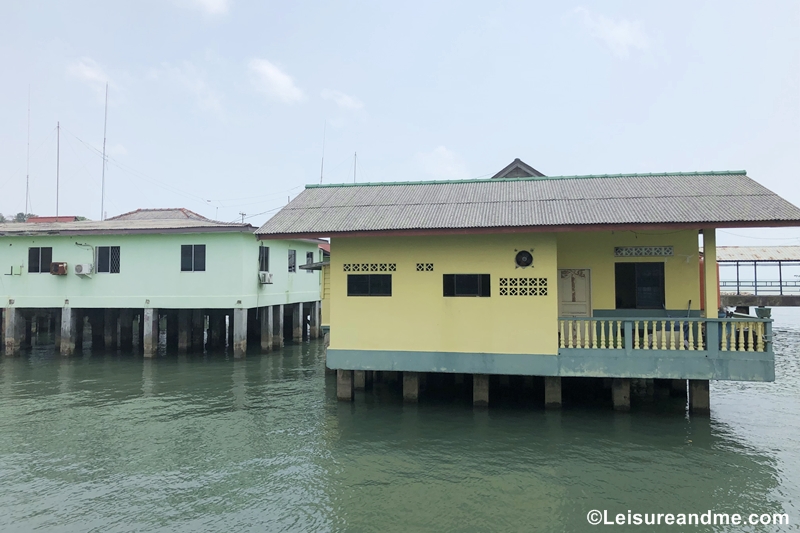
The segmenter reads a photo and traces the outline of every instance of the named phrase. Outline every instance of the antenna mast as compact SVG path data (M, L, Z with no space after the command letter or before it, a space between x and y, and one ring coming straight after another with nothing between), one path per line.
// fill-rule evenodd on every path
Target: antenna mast
M56 185L56 218L59 214L59 182L60 160L60 122L57 122L57 162Z
M104 130L103 148L103 152L102 156L103 162L102 174L101 183L101 221L105 219L104 209L105 181L106 155L106 142L107 120L108 96L108 83L106 83L105 100Z
M321 185L323 181L324 161L325 146L326 136L326 119L324 123L323 138L322 157L321 162L320 183Z
M29 166L30 144L30 84L29 87L28 97L27 120L27 141L26 164L26 189L25 206L24 213L26 216L29 212Z
M357 161L357 152L354 152L354 183L356 183L356 179Z

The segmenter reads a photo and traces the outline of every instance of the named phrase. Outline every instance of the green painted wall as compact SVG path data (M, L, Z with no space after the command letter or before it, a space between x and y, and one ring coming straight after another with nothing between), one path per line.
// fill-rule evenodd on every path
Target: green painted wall
M64 306L67 299L70 306L78 308L228 308L241 307L245 308L320 300L320 280L318 271L307 272L298 268L296 273L288 273L288 249L297 250L297 267L306 262L306 252L314 252L315 261L319 254L317 244L303 241L270 241L263 243L270 248L270 270L275 278L272 285L261 285L258 280L259 243L251 233L219 233L68 236L0 236L0 305L22 308L55 308ZM74 274L73 268L76 263L95 263L94 250L98 246L120 246L121 264L119 274L95 273L90 278ZM69 273L65 276L54 276L47 273L28 273L28 247L53 247L53 262L68 262ZM202 272L180 272L180 251L183 244L206 244L206 270Z

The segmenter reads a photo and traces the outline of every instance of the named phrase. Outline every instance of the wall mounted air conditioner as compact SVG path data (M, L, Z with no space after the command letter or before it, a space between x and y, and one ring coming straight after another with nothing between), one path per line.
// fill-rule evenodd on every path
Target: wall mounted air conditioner
M60 276L67 275L68 271L68 266L66 262L52 262L50 266L50 275L56 275Z
M259 280L261 284L272 284L273 282L273 274L269 272L265 271L260 271L258 275L259 276Z
M88 263L86 264L76 264L74 267L74 271L76 275L80 275L85 276L91 275L93 270L93 265Z

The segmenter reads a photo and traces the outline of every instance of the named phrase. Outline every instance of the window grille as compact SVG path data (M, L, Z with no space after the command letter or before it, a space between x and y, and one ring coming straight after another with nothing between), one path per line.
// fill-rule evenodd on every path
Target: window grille
M374 272L378 271L383 272L392 272L396 271L396 263L345 263L343 266L343 271L348 272Z
M500 296L548 296L548 282L547 278L531 277L515 277L513 278L500 278L500 283L499 292Z
M613 248L615 257L645 257L668 256L674 256L674 246L621 246Z

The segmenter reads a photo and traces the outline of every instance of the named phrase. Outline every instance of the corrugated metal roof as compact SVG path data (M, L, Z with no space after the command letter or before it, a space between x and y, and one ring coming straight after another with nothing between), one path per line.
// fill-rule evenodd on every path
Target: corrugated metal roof
M194 233L227 232L250 232L255 228L249 224L216 222L208 220L178 219L150 219L146 220L117 220L27 224L13 223L6 223L0 224L0 236L51 235L124 234L147 233Z
M260 235L326 234L365 231L492 228L540 226L740 222L800 221L799 209L748 177L743 171L686 173L605 175L431 182L380 183L310 186L255 232Z
M762 247L742 246L721 246L716 248L716 257L718 262L749 261L800 261L800 246L766 246Z
M140 209L112 217L106 219L109 220L142 220L165 219L177 219L182 220L187 219L208 221L211 220L190 210L185 208L159 208L155 209Z

